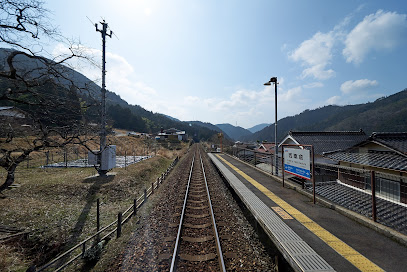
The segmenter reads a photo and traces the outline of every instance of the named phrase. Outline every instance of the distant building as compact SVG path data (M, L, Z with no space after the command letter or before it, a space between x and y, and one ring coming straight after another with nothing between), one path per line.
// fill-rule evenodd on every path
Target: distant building
M0 106L0 117L20 118L26 118L26 112L24 112L24 111L12 106Z
M256 149L257 152L260 152L270 154L274 154L275 148L275 143L268 143L264 142L260 144Z
M166 140L166 139L170 141L187 141L187 135L185 131L183 131L173 128L172 128L165 130L161 129L161 130L155 137L156 140Z
M12 131L17 135L30 135L32 132L31 126L33 121L28 118L28 114L24 111L12 106L0 106L0 137L4 137Z
M252 149L252 150L256 149L257 145L256 147L256 144L252 143L245 143L238 141L236 141L234 145L234 147L244 148L248 149Z

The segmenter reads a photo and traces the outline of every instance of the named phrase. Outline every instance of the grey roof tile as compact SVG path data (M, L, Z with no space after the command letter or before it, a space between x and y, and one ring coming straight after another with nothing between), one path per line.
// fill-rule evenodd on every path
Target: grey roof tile
M376 133L372 133L372 136L369 138L387 146L405 154L407 154L407 132L394 132L382 133L378 133L374 132Z
M315 154L321 154L325 152L329 152L347 149L368 139L368 136L361 130L359 131L337 131L315 132L300 132L290 131L290 134L298 143L306 145L313 145Z
M407 157L394 152L375 152L361 153L339 152L334 152L336 153L326 154L327 157L336 161L341 161L358 164L367 165L376 167L396 170L407 171Z

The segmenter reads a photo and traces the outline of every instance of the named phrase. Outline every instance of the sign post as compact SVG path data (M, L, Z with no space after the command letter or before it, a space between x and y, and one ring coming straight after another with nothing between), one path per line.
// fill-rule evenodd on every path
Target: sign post
M282 165L284 170L283 173L283 188L284 186L284 172L297 176L304 179L311 180L312 177L313 189L313 202L315 205L315 186L314 163L314 150L312 145L283 145L282 147L283 157L283 161ZM306 147L306 146L311 148L311 150L303 149L299 149L298 147ZM288 148L288 146L292 147L296 147L298 148ZM310 167L312 162L312 168Z

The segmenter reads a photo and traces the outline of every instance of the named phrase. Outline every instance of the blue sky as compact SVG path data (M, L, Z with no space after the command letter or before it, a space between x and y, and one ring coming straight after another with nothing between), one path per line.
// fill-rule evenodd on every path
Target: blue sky
M183 121L194 120L215 123L229 123L247 128L257 124L274 122L274 87L262 86L273 76L278 76L278 118L298 114L304 110L331 104L343 105L370 102L380 97L392 94L407 88L405 66L407 62L407 1L328 1L324 0L294 1L248 1L216 0L128 1L121 0L111 1L72 1L46 1L46 6L52 13L52 20L65 36L79 40L89 51L99 56L101 49L101 38L89 20L97 22L104 18L117 37L107 40L107 88L116 93L131 104L137 104L149 110L173 116ZM81 67L81 71L92 79L100 79L100 70ZM63 44L49 44L50 49L55 55L66 50Z

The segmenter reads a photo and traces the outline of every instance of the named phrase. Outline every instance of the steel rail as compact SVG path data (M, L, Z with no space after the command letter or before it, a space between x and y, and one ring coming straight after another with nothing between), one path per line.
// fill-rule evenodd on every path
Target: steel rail
M213 228L215 236L216 250L217 250L220 269L220 271L224 272L226 271L222 250L218 233L215 219L210 194L206 177L205 171L202 159L201 154L199 154L204 178L206 190L207 192L208 202L210 210Z
M195 156L195 152L192 161L189 176L188 182L184 199L184 201L181 216L175 245L171 263L170 272L174 272L176 270L175 265L176 267L176 258L178 254L179 247L181 235L186 207L187 199L189 191L190 183L192 175L193 165L194 167Z
M207 196L208 204L211 216L213 230L215 238L216 249L218 257L219 265L220 269L219 271L225 272L226 270L222 251L219 236L217 229L216 222L214 215L212 203L211 199L208 185L204 166L202 157L198 148L198 152L202 169ZM183 223L185 214L187 201L189 192L192 174L195 161L196 153L195 153L192 161L189 176L188 182L183 205L177 236L171 263L170 272L176 271L176 265L178 253L180 245L180 240L183 227Z

